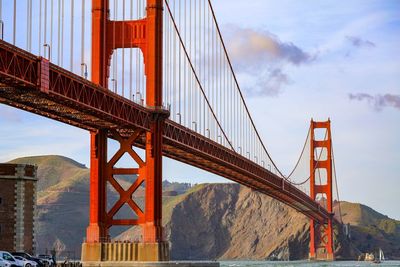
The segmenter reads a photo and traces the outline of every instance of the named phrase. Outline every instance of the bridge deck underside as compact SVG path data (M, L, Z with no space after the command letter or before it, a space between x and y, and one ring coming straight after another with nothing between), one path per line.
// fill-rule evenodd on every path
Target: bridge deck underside
M42 59L28 53L0 40L0 103L5 104L43 116L90 131L101 129L117 130L122 136L128 136L136 129L149 130L149 122L152 115L152 111L107 90L91 83L50 63L49 72L49 85L43 89L40 72ZM193 131L170 120L165 120L163 136L163 155L216 174L268 195L292 207L309 217L323 223L330 215L327 211L301 191L281 178L233 151ZM144 138L139 138L135 146L144 147Z

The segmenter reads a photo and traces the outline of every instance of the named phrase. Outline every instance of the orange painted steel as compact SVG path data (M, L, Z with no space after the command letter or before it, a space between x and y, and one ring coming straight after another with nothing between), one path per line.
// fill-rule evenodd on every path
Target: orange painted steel
M310 194L312 199L316 201L326 202L326 209L330 216L322 223L313 219L310 220L310 251L309 255L311 259L334 259L333 238L333 214L332 176L332 144L331 137L330 120L323 122L316 122L312 120L311 122L310 163ZM326 137L322 140L316 140L315 131L317 129L326 129ZM319 176L320 183L317 183L316 178L316 172L322 173L320 170L325 170L326 175L326 179L322 179ZM326 159L316 158L319 152L324 156L326 155ZM317 196L322 196L322 199L318 199ZM315 152L318 149L322 151Z
M135 142L142 133L143 130L137 129L127 138L122 137L117 131L113 130L111 132L113 139L120 143L120 148L106 164L106 176L107 180L120 195L119 199L106 214L106 223L107 227L111 227L113 225L136 225L144 222L144 212L135 202L132 197L138 188L145 182L146 173L146 164L142 159L132 148ZM136 219L131 218L127 219L115 219L113 218L126 202L138 218ZM134 183L125 191L115 178L115 175L136 175L137 177ZM139 168L115 168L116 164L126 152L137 164Z
M111 133L115 140L119 141L121 148L108 163L104 160L98 159L96 142L92 140L91 152L92 158L91 185L90 224L87 231L87 242L96 242L107 239L109 228L114 225L136 225L141 224L143 229L143 241L152 243L163 241L162 227L161 223L162 213L162 135L164 120L170 115L162 109L162 58L163 0L147 0L146 18L133 21L109 21L109 1L99 0L92 0L92 82L107 88L107 82L109 77L111 56L114 51L119 48L139 48L143 54L145 66L146 82L146 105L150 110L149 129L145 132L137 130L125 140L116 130ZM115 188L120 195L119 199L108 213L102 203L107 199L103 188L108 181ZM139 169L115 169L114 166L124 153L128 153L139 165ZM123 190L114 177L115 174L136 175L138 179L127 191ZM128 204L138 217L138 219L112 219L124 203ZM145 211L141 210L132 199L133 193L145 182ZM145 134L145 158L144 162L132 149L132 145L141 134ZM107 142L107 134L102 134L101 130L91 134L92 138L101 143ZM99 156L107 158L107 149L104 155Z

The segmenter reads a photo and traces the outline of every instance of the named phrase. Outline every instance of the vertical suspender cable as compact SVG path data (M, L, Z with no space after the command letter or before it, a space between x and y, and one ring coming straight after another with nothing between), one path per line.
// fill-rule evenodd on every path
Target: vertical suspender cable
M74 50L74 15L74 0L71 0L71 22L70 37L71 41L70 50L70 71L73 72L73 68Z
M124 98L124 79L125 59L124 39L125 31L124 32L125 24L125 0L122 0L122 6L123 4L122 13L123 11L122 18L123 23L122 26L122 61L122 95Z
M29 0L29 30L28 28L29 36L29 52L33 51L32 50L32 20L33 16L32 15L33 9L32 4L32 0Z
M214 108L214 102L215 96L214 98L215 87L214 85L215 81L214 76L215 78L214 71L215 67L214 56L214 33L210 22L209 20L209 25L211 38L209 46L211 47L210 61L211 67L211 73L209 77L210 77L211 81L210 96L211 100L211 104ZM214 127L213 123L211 124L212 130L212 139L214 136Z
M50 61L50 56L51 52L47 42L47 0L44 0L44 33L43 44L47 46L48 48L47 50L45 46L43 46L44 51L43 52L43 56L48 58ZM47 56L46 50L48 51L49 55Z
M194 108L192 98L192 81L190 73L188 71L188 96L187 96L189 101L186 101L188 105L185 107L187 107L188 117L188 122L187 127L192 128L191 126L192 122L192 109ZM189 39L189 43L188 47L189 51L189 57L192 58L192 40L191 42L192 36L192 0L190 0L189 3ZM186 13L188 12L185 12L185 19L186 17ZM185 26L187 25L185 21Z
M47 45L47 0L44 0L44 45ZM43 53L44 57L48 58L47 56L46 49L47 51L46 47L43 47L44 51ZM50 51L49 52L50 54Z
M208 36L207 40L208 42L207 47L208 53L207 51L208 59L208 66L210 66L211 64L211 67L208 67L208 92L209 92L208 96L210 99L212 90L211 77L212 63L211 60L211 53L210 49L212 46L210 40L211 33L210 26L210 17L209 12L208 10L208 15L207 26L208 32L207 36ZM208 126L207 124L208 132L209 137L210 137L211 131L210 117L210 113L208 110L208 116L207 120Z
M169 88L168 84L169 78L168 66L169 62L169 52L168 48L169 40L168 21L168 17L164 16L164 41L163 39L164 45L164 53L163 51L164 58L164 62L163 60L164 66L164 76L163 74L164 82L163 87L165 92L163 96L165 100L165 105L170 111L169 106Z
M129 99L132 100L132 93L133 72L133 49L131 48L129 49L130 55L130 68L129 73L130 71L129 80ZM130 3L130 19L133 20L133 0L131 0ZM133 29L131 26L130 31L131 36L133 36Z
M166 61L166 67L165 72L166 78L167 96L166 100L171 116L170 118L172 118L172 108L171 89L170 83L171 81L171 70L170 72L171 64L171 44L172 44L170 32L169 16L165 14L164 19L165 17L166 29L166 54L167 52Z
M85 58L85 1L82 1L82 5L81 9L82 14L81 19L82 19L81 24L81 64L82 68L81 69L81 73L82 77L88 78L86 76L86 70L85 63L86 65Z
M199 72L199 75L202 75L201 74L197 68L196 51L197 46L196 42L197 40L196 35L197 31L196 27L197 19L196 13L197 11L197 2L198 1L194 0L193 9L194 9L193 14L193 31L194 29L193 38L194 38L193 45L193 58L195 70ZM192 90L193 98L193 107L194 105L193 112L193 122L191 123L195 124L195 129L193 130L197 131L197 116L198 110L196 99L197 101L196 87L196 83L193 78L193 92Z
M51 14L50 19L50 43L52 50L53 48L53 42L54 44L53 35L53 28L54 16L53 11L54 13L54 0L51 0L50 3L50 10ZM48 55L51 57L52 54ZM49 58L50 60L51 62L51 58Z
M64 0L60 0L62 1L61 12L61 45L61 49L60 56L61 54L60 63L62 67L63 65L63 59L64 55L63 51L64 43L64 12L65 12L64 5Z
M119 52L118 54L118 49L115 49L115 55L116 63L115 67L116 75L116 84L115 93L118 93L118 83L119 78L118 67L118 58ZM115 8L115 16L114 20L117 21L118 19L118 0L116 0L115 3L116 3ZM116 38L114 38L114 47L116 47ZM114 34L115 32L115 26L114 28ZM115 34L112 35L115 36Z
M16 0L14 0L13 11L13 45L17 44L16 43L16 30L17 32L16 25L16 12L17 4Z
M191 124L192 118L191 114L192 110L192 83L190 70L186 72L187 78L187 94L185 99L185 96L183 100L185 103L185 112L187 115L187 121L186 123L187 127L191 128ZM191 9L191 4L192 0L189 1L189 21L190 26L186 26L185 22L183 27L188 28L188 32L189 37L187 42L189 43L188 47L189 57L191 58L192 49L191 46L191 37L192 39L191 32L191 16L192 18ZM186 58L183 55L182 60L187 63L187 66L189 65ZM182 10L185 14L185 18L187 14L187 9L186 8ZM186 69L189 67L184 67ZM187 43L184 44L187 45ZM187 17L186 20L187 22Z
M176 91L174 86L173 85L174 77L175 75L173 63L174 62L175 48L174 44L175 36L173 32L173 29L170 16L168 16L169 32L168 30L169 36L169 81L170 93L171 113L171 119L175 120L175 112L176 104L174 100L175 94Z
M40 57L41 55L41 43L42 27L42 0L40 0L39 3L39 30L38 47L38 53Z
M163 17L162 29L163 33L162 46L162 53L163 57L162 64L162 74L163 72L162 79L162 98L161 102L163 107L166 107L166 97L165 99L166 93L166 86L165 88L166 80L165 69L167 68L165 66L166 62L166 44L165 39L166 37L165 32L166 34L166 29L165 18Z
M219 49L219 56L218 54L219 59L218 72L219 70L218 77L217 75L219 82L219 92L220 104L219 113L216 114L220 116L223 120L223 113L225 100L223 97L223 91L222 84L223 78L222 80L223 75L222 56L221 47L222 46L218 45ZM221 142L222 144L222 139ZM217 38L216 40L218 40Z
M178 96L179 106L178 110L179 114L179 123L181 123L182 112L181 107L181 68L179 67L181 64L181 50L179 45L178 44L179 54L179 58L178 63L179 61L178 72L179 73L178 80L179 95ZM181 25L181 18L180 13L181 15L181 0L179 0L178 15L179 13L179 25Z
M188 87L186 83L188 81L187 76L187 69L186 62L183 57L183 61L182 63L181 52L181 48L179 45L179 52L180 50L179 59L179 63L178 67L180 71L182 64L183 66L183 111L181 114L183 113L184 117L183 124L187 126L187 121L186 123L187 115L187 110L186 106L188 98L186 94L186 92L188 89ZM184 17L183 21L184 33L184 43L187 43L187 14L187 2L188 1L184 0L183 11ZM181 32L182 23L181 22L181 1L179 1L180 5L179 10L179 24L178 26Z
M202 50L203 58L203 81L205 84L206 78L206 70L205 72L206 61L205 46L206 46L205 42L206 38L206 32L205 21L206 17L205 8L205 0L203 0L204 5L203 6L203 26L202 24L203 30L203 52ZM205 100L203 96L203 135L206 136L206 115L205 104Z
M26 45L27 43L26 47L27 51L31 52L30 51L29 40L30 29L29 31L30 17L30 0L27 0L27 11L26 16L27 18L26 23L27 21L26 27L27 31L26 29ZM1 0L0 1L0 7L1 5ZM0 21L1 19L1 15L0 16ZM1 10L1 6L0 9ZM0 12L1 14L1 11Z
M61 60L60 62L61 54L61 0L58 0L58 42L57 40L58 48L57 63L60 67L61 65Z
M141 99L140 91L141 93L140 82L140 51L138 50L136 50L136 94L137 102L140 103L140 97ZM140 0L137 0L137 18L140 18Z
M176 81L177 75L176 77L177 72L176 69L177 69L176 65L177 57L177 48L176 50L177 44L177 36L178 35L174 34L173 51L173 60L172 64L173 68L173 89L174 91L173 98L174 96L173 101L175 103L174 107L173 118L176 122L177 110L177 105L179 108L179 101L177 104L176 99L177 98L176 95L177 92L176 87ZM173 6L174 14L176 14L176 1L173 1Z
M117 50L114 50L113 61L113 78L112 89L116 94L117 89L115 84L117 83ZM117 16L116 0L114 0L113 3L113 33L115 33L115 23ZM115 34L113 34L113 46L115 49Z
M0 35L3 40L4 38L4 23L2 15L2 0L0 0L0 20L2 24L3 22L3 25L0 25L1 35Z

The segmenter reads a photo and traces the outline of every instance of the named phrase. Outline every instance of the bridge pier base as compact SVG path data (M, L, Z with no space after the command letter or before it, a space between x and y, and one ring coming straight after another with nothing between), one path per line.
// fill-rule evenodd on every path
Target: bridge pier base
M169 243L167 242L148 243L132 242L100 242L96 243L82 243L82 254L81 258L84 266L92 266L95 262L97 266L102 266L102 263L116 262L114 263L134 262L139 261L148 262L169 261Z
M315 254L309 253L309 260L312 261L334 261L335 259L334 254L332 253L313 253Z

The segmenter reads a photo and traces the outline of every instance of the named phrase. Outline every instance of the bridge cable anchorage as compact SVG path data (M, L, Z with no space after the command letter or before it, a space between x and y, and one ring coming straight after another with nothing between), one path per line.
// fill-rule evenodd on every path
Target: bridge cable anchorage
M203 86L202 86L196 71L195 70L192 62L190 58L187 50L177 26L176 22L173 16L169 5L168 0L165 1L168 12L172 20L181 45L185 55L189 63L190 67L202 93L215 120L222 133L226 139L230 146L233 151L235 151L235 149L232 145L221 125L218 119L217 118L215 113L211 106L209 101L205 93Z

